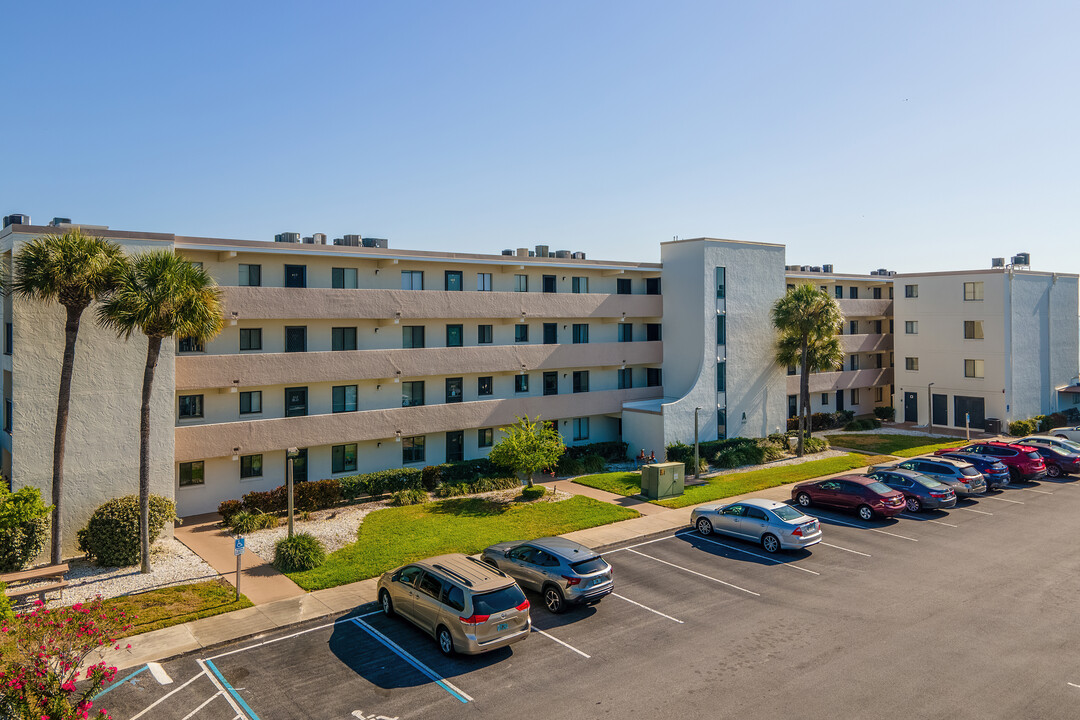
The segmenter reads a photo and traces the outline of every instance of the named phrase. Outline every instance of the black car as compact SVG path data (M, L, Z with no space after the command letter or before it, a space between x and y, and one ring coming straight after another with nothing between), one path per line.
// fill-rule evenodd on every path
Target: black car
M1056 447L1037 445L1030 446L1041 455L1046 466L1046 474L1050 477L1060 477L1064 475L1076 474L1080 473L1080 454L1066 451Z
M1007 466L991 456L955 451L950 451L939 454L943 457L969 463L982 473L989 489L1000 489L1008 485L1011 477Z
M907 509L912 512L917 512L923 509L947 509L956 506L956 494L950 487L922 473L898 468L877 469L866 476L884 484L893 489L903 493Z

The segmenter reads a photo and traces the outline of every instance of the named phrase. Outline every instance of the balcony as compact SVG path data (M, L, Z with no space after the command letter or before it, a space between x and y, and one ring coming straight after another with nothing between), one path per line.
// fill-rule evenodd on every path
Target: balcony
M811 393L831 392L836 390L885 386L893 383L893 368L874 368L852 371L841 371L810 374L809 387ZM800 375L787 376L787 395L797 395L800 389L799 385Z
M863 353L874 353L893 350L893 336L889 334L856 334L840 336L841 344L846 354Z
M661 295L628 295L589 293L539 293L452 291L423 291L375 289L276 288L262 287L221 287L225 318L236 317L247 320L272 319L298 320L303 319L462 319L579 318L584 319L659 318L663 312Z
M512 372L570 368L617 367L623 365L655 365L663 362L662 342L603 343L536 345L491 345L445 348L374 350L297 353L273 353L210 355L180 355L175 358L175 385L178 390L232 387L253 387L288 384L303 384L349 380L382 380L395 378Z
M623 402L662 398L663 387L642 387L630 389L519 398L506 398L483 401L374 410L358 412L269 419L179 427L175 429L175 462L184 462L232 455L236 447L241 454L263 453L290 447L305 447L377 440L393 442L397 431L404 437L480 427L498 427L512 424L518 416L526 415L548 419L559 419L621 412Z
M860 317L885 317L893 315L893 300L889 299L837 299L836 301L845 318Z

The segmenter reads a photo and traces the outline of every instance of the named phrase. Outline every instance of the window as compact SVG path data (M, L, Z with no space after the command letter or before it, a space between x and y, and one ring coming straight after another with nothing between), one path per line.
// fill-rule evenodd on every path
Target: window
M905 321L905 334L918 334L918 321Z
M849 320L849 334L853 335L858 334L858 320Z
M528 342L528 324L520 323L515 326L515 342Z
M542 275L542 292L547 293L554 293L557 291L556 284L556 276L552 275Z
M584 417L582 418L575 418L573 421L573 439L576 441L585 440L589 439L589 417Z
M839 299L843 299L843 287L837 284L834 289L834 294L835 298Z
M631 280L628 278L616 278L616 286L617 294L631 294Z
M482 428L478 430L478 448L493 447L493 428Z
M345 289L355 289L358 287L357 278L357 268L332 268L332 288Z
M558 395L558 372L543 372L543 395Z
M424 348L425 344L424 331L424 326L403 326L402 330L403 336L403 348Z
M492 273L478 273L477 278L477 291L492 291Z
M262 391L245 391L239 393L239 414L252 414L261 413L262 409L261 404Z
M295 327L285 327L285 352L306 352L306 327L300 326Z
M262 477L263 473L262 471L263 457L260 453L253 455L240 456L240 478L242 479Z
M557 344L557 323L543 323L543 344Z
M200 394L198 395L183 395L179 396L179 419L194 418L200 418L204 416L203 407L203 402L204 396Z
M573 324L572 331L572 342L575 344L583 344L589 342L589 328L588 324Z
M849 370L859 370L859 355L851 355L849 362Z
M306 266L302 265L284 265L284 286L288 288L306 288Z
M423 290L423 271L409 271L405 270L401 272L401 289L406 290Z
M726 427L727 423L726 419L727 415L726 408L722 408L717 410L717 421L718 439L723 440L727 438Z
M875 366L878 370L883 368L883 353L875 353Z
M717 392L726 392L726 361L717 362L717 373L716 378L717 388Z
M425 436L415 436L402 438L402 460L403 464L418 463L425 461Z
M477 334L477 344L489 344L493 343L493 326L489 324L484 325L478 325Z
M618 342L633 342L633 327L632 323L622 323L618 325Z
M919 359L916 357L905 357L905 369L909 371L918 371L919 367Z
M904 294L905 298L917 298L919 295L918 288L920 287L916 284L909 284L904 286Z
M890 368L894 367L894 352L890 352L889 359L889 366Z
M353 351L357 350L357 329L354 327L334 327L332 330L332 351Z
M652 278L646 278L646 295L657 295L661 294L661 280L657 277Z
M444 271L444 289L447 291L463 291L463 275L462 271Z
M657 323L646 323L646 341L661 341L661 324Z
M13 323L5 323L4 354L11 355L13 350Z
M445 403L458 403L463 401L463 378L459 377L455 378L445 378Z
M588 293L588 277L576 277L572 277L572 293Z
M820 400L822 406L826 406L829 405L830 399L829 393L821 393Z
M528 292L528 276L523 274L516 274L514 277L514 290L517 292Z
M984 299L983 288L983 282L964 282L964 301L981 301Z
M964 339L982 339L984 338L982 321L964 321Z
M890 334L894 333L894 320L890 318L889 323L889 332Z
M293 459L292 464L293 478L295 482L303 482L307 480L307 463L308 453L307 448L299 448L297 457ZM288 457L286 457L286 473L288 469L289 462Z
M964 376L968 378L984 378L984 361L975 359L964 359Z
M873 332L876 334L882 334L882 320L874 320L873 323Z
M798 395L788 395L788 418L794 418L798 416Z
M646 385L649 387L657 387L662 385L662 373L660 368L646 368L647 376L647 380Z
M299 387L295 388L285 388L285 416L307 416L307 387Z
M261 328L241 328L239 331L239 351L256 351L262 349L262 341Z
M261 265L255 264L239 264L239 277L238 282L239 286L249 286L256 287L261 286Z
M180 339L178 342L178 352L204 352L204 345L195 338L186 337Z
M573 371L573 392L576 393L589 392L589 371Z
M358 408L357 401L358 389L357 385L332 386L332 413L355 412Z
M633 387L632 380L632 368L622 368L617 371L618 389L629 389Z
M446 326L446 347L461 347L463 344L463 324L450 324Z
M875 402L883 402L883 388L879 387L875 389Z
M850 404L853 406L857 406L859 403L859 389L850 389Z
M718 345L722 345L726 344L726 315L717 315L716 324L716 342Z
M182 487L204 484L204 461L193 461L195 462L179 463L179 486Z
M882 299L882 289L879 287L874 287L872 290L872 295L873 299Z
M849 299L858 299L858 286L849 286Z
M716 279L716 296L718 299L722 299L726 297L726 268L722 267L716 267L715 273Z
M787 375L792 376L796 375L797 373L797 367L793 365L787 367Z
M515 393L521 393L528 392L529 382L528 383L529 377L527 374L520 374L515 376Z
M332 446L332 473L355 472L357 469L357 443Z
M478 378L477 394L480 396L489 396L493 395L493 376L482 376Z
M425 390L424 381L408 381L402 383L402 407L421 406L425 404Z

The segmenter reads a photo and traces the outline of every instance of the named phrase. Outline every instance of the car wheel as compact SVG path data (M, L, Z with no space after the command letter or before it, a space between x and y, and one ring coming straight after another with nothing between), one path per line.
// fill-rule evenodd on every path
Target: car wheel
M907 509L911 512L916 513L921 510L921 504L920 500L916 497L909 497L906 499L906 503Z
M1058 467L1053 465L1047 464L1046 467L1046 473L1048 477L1056 478L1062 475L1061 469Z
M564 611L566 604L565 600L560 590L553 585L549 585L544 588L543 594L545 606L550 613L554 614L558 614Z
M776 536L766 533L761 539L761 543L764 550L770 554L778 552L781 548L780 542Z
M450 656L454 654L453 638L448 629L443 626L439 626L437 630L437 639L440 651L446 656Z
M873 510L869 506L865 505L860 505L858 508L858 516L862 519L866 521L872 520L874 516Z
M482 559L484 562L497 569L498 565L496 561L489 557L483 555Z
M1060 439L1066 440L1069 439L1067 436L1059 434L1059 435L1054 436Z
M699 533L704 536L710 535L713 531L712 523L706 518L700 518L696 524L696 528Z
M387 616L392 616L395 614L389 592L384 589L380 594L380 602L383 613Z
M798 504L804 507L809 507L812 503L811 497L806 493L800 493L796 496L796 500Z

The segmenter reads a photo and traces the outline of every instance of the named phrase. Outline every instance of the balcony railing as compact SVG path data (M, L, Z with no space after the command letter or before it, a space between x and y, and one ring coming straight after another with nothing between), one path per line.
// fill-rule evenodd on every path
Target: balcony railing
M851 371L842 371L811 374L809 381L810 393L828 392L843 389L865 388L884 386L893 383L893 368L873 368ZM799 387L800 375L787 376L787 395L798 395Z
M893 300L889 299L837 299L838 305L845 318L860 317L882 317L893 316Z
M893 350L893 336L888 334L857 334L855 335L844 335L840 337L842 346L846 354L861 353L873 353Z

